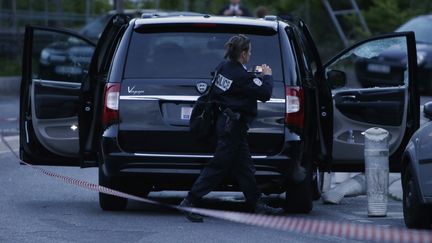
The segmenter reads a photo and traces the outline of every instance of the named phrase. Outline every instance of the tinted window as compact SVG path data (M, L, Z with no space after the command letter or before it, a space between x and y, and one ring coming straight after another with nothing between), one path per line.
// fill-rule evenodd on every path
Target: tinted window
M152 33L142 33L134 32L131 41L129 49L125 72L125 78L208 78L216 66L223 60L224 52L224 43L234 34L230 33L210 33L184 32ZM252 56L250 61L247 66L251 68L255 65L266 63L273 69L274 80L282 80L282 72L281 57L278 37L276 33L271 35L261 35L247 34L252 43Z
M33 34L32 59L33 66L32 70L32 77L38 79L57 81L75 82L80 83L86 78L90 63L94 50L94 46L76 37L65 33L35 29Z
M367 88L390 87L396 87L408 84L408 62L399 60L407 60L408 56L407 41L405 37L388 37L367 42L352 49L337 59L331 64L326 67L326 75L334 89L352 89Z

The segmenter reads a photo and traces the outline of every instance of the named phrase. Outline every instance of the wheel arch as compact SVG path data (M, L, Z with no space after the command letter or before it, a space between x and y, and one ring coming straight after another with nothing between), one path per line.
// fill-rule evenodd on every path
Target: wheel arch
M414 146L412 146L410 150L408 146L403 156L401 167L402 165L401 172L401 180L403 188L404 188L406 170L410 167L411 171L411 176L413 177L414 185L417 189L420 197L421 202L424 204L426 203L423 191L421 186L420 185L419 180L418 169L418 163L414 162L418 160L416 160Z

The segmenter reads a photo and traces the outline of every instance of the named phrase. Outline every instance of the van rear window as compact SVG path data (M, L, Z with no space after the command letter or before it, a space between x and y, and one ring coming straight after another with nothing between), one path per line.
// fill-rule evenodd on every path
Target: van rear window
M223 60L224 52L224 45L229 38L234 34L230 33L188 32L170 32L148 33L135 31L132 36L126 63L124 78L209 78L215 67ZM283 80L281 57L281 52L277 32L270 35L245 34L251 39L252 47L252 55L247 67L251 68L255 65L267 64L273 69L273 75L275 80Z

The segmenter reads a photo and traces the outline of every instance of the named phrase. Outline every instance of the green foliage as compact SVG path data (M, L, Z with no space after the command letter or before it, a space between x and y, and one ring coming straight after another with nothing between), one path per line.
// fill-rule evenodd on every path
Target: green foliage
M336 52L342 49L343 45L327 12L321 0L242 0L242 2L253 14L258 6L266 6L269 14L281 16L291 15L294 19L299 18L303 19L309 27L314 37L321 54L326 59ZM387 33L392 31L410 18L417 15L428 13L432 11L432 0L356 0L372 34ZM86 0L16 0L17 8L22 10L45 11L45 7L51 12L55 12L59 2L61 3L61 10L66 13L72 13L85 14L86 8ZM217 14L224 5L229 3L229 0L188 0L189 5L185 5L185 0L160 0L160 8L168 10L186 10L184 6L188 6L188 10L204 13ZM345 30L356 30L349 33L350 37L358 41L366 37L370 34L365 32L359 27L358 19L354 16L348 16L342 19L342 25ZM96 16L104 13L114 8L108 0L91 0L91 15ZM138 1L124 0L124 8L155 8L155 1L146 0ZM346 0L344 1L328 0L335 9L344 9L351 8L350 1ZM3 9L10 9L10 1L3 1L0 5Z
M105 0L94 0L92 1L93 7L93 14L99 15L108 11L112 9L112 6Z
M182 10L183 8L183 1L175 0L164 0L166 1L161 1L160 4L161 9L179 10Z
M0 60L0 77L3 76L19 76L21 73L21 66L20 62L19 57L13 58L7 58L1 57Z
M372 33L373 34L388 33L393 31L402 24L411 18L415 16L425 14L429 14L432 10L432 1L428 0L412 0L408 1L404 0L359 0L359 5L365 18Z
M383 33L390 32L397 28L400 24L407 20L412 14L413 9L407 9L403 10L399 5L398 0L374 0L371 7L368 10L364 11L364 16L367 22L372 33Z
M42 11L55 12L58 5L62 12L84 14L86 11L86 0L73 0L75 1L67 0L16 0L17 10ZM89 0L90 8L93 10L91 14L99 14L107 12L113 8L110 4L108 0ZM10 6L5 4L4 8L10 9Z
M337 34L328 14L320 0L291 1L277 0L275 3L275 9L278 15L291 15L295 23L298 19L302 19L308 26L319 50L323 60L324 61L328 59L343 48L343 45Z

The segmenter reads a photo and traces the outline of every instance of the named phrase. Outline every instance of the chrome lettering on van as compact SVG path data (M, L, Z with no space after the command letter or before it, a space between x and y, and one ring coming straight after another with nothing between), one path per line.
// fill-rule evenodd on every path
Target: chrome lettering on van
M215 82L215 86L219 88L225 92L230 88L233 81L227 78L220 74L219 73L218 77Z
M129 86L127 87L128 91L128 94L137 95L141 95L145 93L144 90L135 90L135 86L131 87Z

